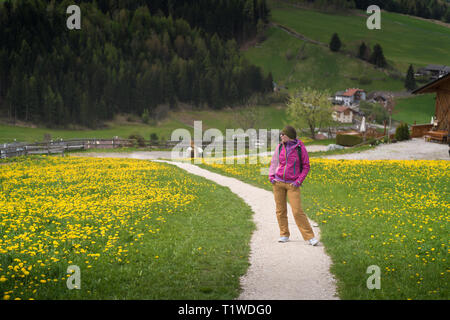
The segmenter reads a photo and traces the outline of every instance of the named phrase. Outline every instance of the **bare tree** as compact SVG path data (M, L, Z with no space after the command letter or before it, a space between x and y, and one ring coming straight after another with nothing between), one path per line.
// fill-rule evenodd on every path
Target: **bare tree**
M243 108L236 112L234 116L235 122L239 127L245 130L252 128L257 129L261 124L263 117L263 112L260 107L253 105L247 106Z
M322 92L308 87L300 90L290 97L287 106L287 112L292 121L294 126L298 128L308 127L312 138L315 139L315 129L330 124L332 120L331 113L332 115L332 105L329 99L330 94L327 92Z

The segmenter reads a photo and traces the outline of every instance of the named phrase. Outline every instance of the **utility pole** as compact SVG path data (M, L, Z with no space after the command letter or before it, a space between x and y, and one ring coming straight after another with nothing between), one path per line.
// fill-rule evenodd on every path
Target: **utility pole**
M391 123L391 113L389 113L389 122L388 137L388 143L391 143L390 138Z
M391 120L392 112L394 108L395 102L394 103L394 98L392 94L390 94L388 95L387 104L387 110L389 114L389 121L388 138L388 143L392 142L391 141L390 137L391 125Z

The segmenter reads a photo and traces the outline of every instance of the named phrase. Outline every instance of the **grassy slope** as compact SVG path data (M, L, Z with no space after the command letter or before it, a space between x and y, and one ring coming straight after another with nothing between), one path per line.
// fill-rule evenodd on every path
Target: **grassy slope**
M357 46L362 38L369 44L380 43L388 60L404 71L410 62L417 66L432 63L450 64L450 56L445 53L450 51L450 29L440 25L410 17L386 12L382 12L382 30L368 30L365 26L365 16L351 15L328 14L315 11L293 8L284 3L269 1L272 8L272 20L289 27L313 39L328 43L332 32L338 32L347 50ZM267 40L258 46L251 48L243 53L251 62L261 67L267 72L271 71L277 84L288 86L290 93L297 87L310 86L333 92L350 87L360 87L368 91L378 90L395 91L403 90L403 80L396 80L367 63L343 54L331 53L327 48L302 41L273 26L267 32ZM168 118L155 127L141 124L113 124L109 129L93 130L56 130L52 129L16 127L0 124L0 144L14 140L20 141L40 141L45 133L50 133L53 138L110 138L114 136L125 138L132 133L139 133L147 139L154 132L166 139L170 139L171 132L178 128L185 128L192 132L192 120L202 120L204 129L217 128L225 134L225 128L236 128L234 111L190 111L171 113ZM399 101L394 119L410 123L428 121L433 113L434 103L431 98L417 97ZM263 108L264 116L260 128L281 128L286 122L286 113L272 106ZM295 55L303 45L306 59L298 61L294 58L289 62L286 58L286 52L290 49ZM350 79L362 77L372 79L371 84L363 85L357 80Z
M366 15L345 15L322 13L317 11L295 8L285 3L270 1L273 21L286 26L312 39L328 43L332 33L337 31L344 44L344 50L355 50L362 39L372 47L375 43L380 43L389 62L401 70L405 70L411 62L415 67L430 64L450 64L450 56L444 53L450 51L450 28L427 21L408 16L386 12L382 12L382 30L367 30L366 25ZM331 53L327 48L302 41L275 27L270 27L267 32L267 40L255 47L251 48L244 53L249 60L260 66L267 72L271 71L277 84L288 86L289 93L302 86L309 86L333 92L351 87L360 87L369 92L375 90L398 91L404 90L403 79L395 80L385 73L364 62L346 55ZM409 123L427 123L434 113L434 95L425 95L398 100L393 119ZM295 54L304 46L306 60L286 59L286 51L291 50ZM373 81L366 85L350 78L359 78L363 76Z
M148 140L151 133L157 133L159 138L170 139L173 130L181 128L188 130L193 136L193 120L202 121L202 129L217 128L225 135L225 129L238 127L235 120L235 111L231 110L204 110L200 111L187 111L171 112L168 117L159 124L155 126L146 125L141 123L120 124L112 122L110 128L93 130L63 130L40 128L23 127L0 124L0 143L10 142L14 140L31 142L36 141L42 141L45 133L50 133L53 139L64 138L62 139L83 138L111 138L115 135L125 139L132 133L138 133ZM286 119L285 108L277 106L260 106L263 114L260 128L280 128L284 126Z
M421 124L430 123L432 117L435 113L435 94L425 94L409 98L399 99L398 98L392 118L396 120L405 122L411 125L416 121L417 124Z
M332 34L336 31L347 50L357 45L363 40L372 46L378 42L382 47L385 55L389 61L393 62L396 67L405 72L410 63L416 66L423 66L432 63L450 65L450 56L446 53L450 52L450 28L412 17L388 12L381 12L381 30L370 30L365 26L368 15L361 11L361 15L355 15L329 14L311 10L295 9L288 5L272 2L272 20L287 26L308 37L328 44Z
M343 54L338 54L330 52L327 48L317 45L305 42L296 38L282 30L272 26L267 32L268 39L257 47L247 50L244 54L249 61L261 67L267 72L272 72L275 82L279 85L287 86L290 92L299 87L308 86L324 90L328 90L332 93L350 87L363 87L366 91L381 90L401 91L403 87L403 82L389 78L384 72L377 70L371 65L363 61L349 57ZM298 61L294 58L289 61L286 57L286 52L290 50L296 54L304 46L306 59ZM361 85L359 81L350 79L355 78L359 79L363 76L374 80L369 85Z
M41 141L43 138L45 133L50 133L53 139L64 138L62 139L83 138L111 138L114 136L118 136L122 138L127 138L132 133L139 133L149 140L150 133L155 132L159 135L162 134L170 138L170 133L174 127L188 128L188 127L171 119L169 119L161 125L157 127L152 127L147 125L135 123L126 125L124 124L115 124L106 129L97 129L93 130L89 129L83 130L74 130L50 129L41 127L35 128L15 126L0 124L0 143L3 143L17 139L17 141L27 141L31 142L36 141Z

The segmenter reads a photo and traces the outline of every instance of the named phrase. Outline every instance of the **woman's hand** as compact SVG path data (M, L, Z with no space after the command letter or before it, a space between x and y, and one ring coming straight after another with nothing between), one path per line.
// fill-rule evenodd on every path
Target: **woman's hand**
M298 187L300 187L300 185L297 181L293 183L290 184L293 186L297 188Z

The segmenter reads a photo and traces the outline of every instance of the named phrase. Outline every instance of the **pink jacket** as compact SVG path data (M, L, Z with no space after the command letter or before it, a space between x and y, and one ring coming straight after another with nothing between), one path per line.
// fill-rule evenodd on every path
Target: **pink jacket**
M296 183L297 185L301 185L305 179L310 169L309 157L305 147L302 141L298 139L295 139L292 146L287 149L287 155L286 152L286 145L282 143L281 151L279 152L280 143L276 148L271 161L269 169L269 180L272 181L273 179L288 183ZM301 146L301 161L302 167L300 171L300 163L297 150L297 146Z

